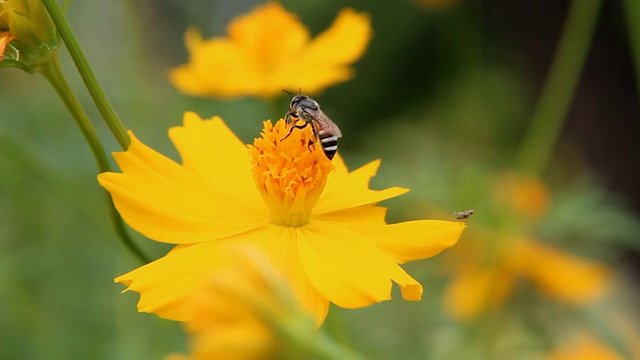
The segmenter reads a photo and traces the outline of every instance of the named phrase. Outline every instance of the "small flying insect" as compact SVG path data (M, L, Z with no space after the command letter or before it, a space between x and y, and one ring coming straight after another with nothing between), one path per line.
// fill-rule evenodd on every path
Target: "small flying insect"
M342 133L337 125L325 115L316 101L300 93L292 97L289 109L285 116L286 123L291 125L289 132L281 141L285 139L296 129L303 129L310 125L314 135L320 142L324 153L329 160L332 160L337 151L338 138L342 137ZM295 125L298 120L304 121L303 125ZM314 142L310 141L308 145L310 147ZM290 95L294 95L288 92Z
M462 220L466 221L474 212L474 210L469 210L465 211L459 211L451 213L456 217L457 220Z

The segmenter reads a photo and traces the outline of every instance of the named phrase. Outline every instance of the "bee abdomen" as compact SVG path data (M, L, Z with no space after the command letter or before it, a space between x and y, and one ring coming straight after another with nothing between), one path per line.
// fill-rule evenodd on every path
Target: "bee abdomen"
M338 146L337 145L338 137L334 135L326 134L319 134L320 141L324 152L328 159L331 160L335 155L337 151Z

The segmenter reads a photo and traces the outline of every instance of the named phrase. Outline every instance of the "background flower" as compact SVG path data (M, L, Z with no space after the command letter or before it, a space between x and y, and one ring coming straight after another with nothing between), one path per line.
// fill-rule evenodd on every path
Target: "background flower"
M227 28L228 38L216 38L203 40L199 32L193 29L187 31L185 39L190 55L189 63L173 70L170 79L180 91L192 95L220 97L253 96L271 98L281 94L282 89L296 90L302 88L306 94L314 94L331 85L347 80L353 76L353 71L349 66L363 55L371 36L370 20L368 16L350 9L341 10L331 27L312 40L308 29L292 14L288 12L277 2L269 2L250 13L237 18Z
M403 298L414 301L422 299L422 286L405 272L398 264L430 257L455 244L465 226L462 222L422 220L386 225L385 208L377 206L378 202L403 194L408 190L396 187L383 190L369 190L368 183L380 164L378 160L349 173L340 156L328 161L320 146L308 146L313 135L310 128L293 132L283 141L289 130L283 119L272 125L268 120L261 135L248 150L218 117L204 122L194 113L185 113L184 126L171 128L170 135L182 158L182 164L177 164L144 145L131 134L132 144L126 152L113 154L123 173L102 173L98 181L112 196L116 207L126 222L135 229L154 240L178 245L164 257L121 276L115 279L140 294L139 310L178 320L186 320L186 300L210 272L220 267L222 248L230 243L247 243L261 250L291 284L293 290L305 309L314 315L318 324L323 323L330 302L344 308L359 308L390 299L392 282L399 284Z
M612 272L606 266L568 253L536 239L532 239L532 230L548 210L550 195L542 182L536 178L517 176L513 174L502 174L494 184L494 209L503 213L504 218L501 223L489 228L479 227L465 244L452 255L455 275L445 294L445 307L449 309L452 315L461 319L467 319L494 312L504 307L503 303L511 294L521 280L527 281L543 294L571 305L583 305L596 300L608 290L612 281Z

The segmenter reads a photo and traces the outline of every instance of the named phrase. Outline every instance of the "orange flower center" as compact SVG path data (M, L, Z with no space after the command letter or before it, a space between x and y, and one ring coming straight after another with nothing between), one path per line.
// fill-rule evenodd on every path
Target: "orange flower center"
M270 211L273 223L277 225L296 227L302 226L308 223L310 214L325 186L327 175L333 168L331 161L327 159L320 145L314 137L310 126L304 129L294 129L287 138L283 140L290 130L285 121L281 119L273 126L270 120L264 122L264 128L260 137L255 139L253 145L249 145L249 153L253 168L254 179Z

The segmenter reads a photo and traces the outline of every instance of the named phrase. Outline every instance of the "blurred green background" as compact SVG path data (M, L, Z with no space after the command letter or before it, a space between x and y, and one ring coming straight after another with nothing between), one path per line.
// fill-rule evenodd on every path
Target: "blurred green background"
M384 161L371 187L405 186L413 190L407 195L387 202L390 222L431 216L451 220L450 211L476 209L468 224L490 224L501 212L487 204L487 177L512 166L546 79L570 2L506 1L311 1L282 1L315 35L328 27L341 7L351 7L371 14L374 35L365 56L355 64L356 77L314 97L344 132L339 151L352 169L378 157ZM59 99L42 77L4 68L0 72L0 344L0 359L158 359L170 352L185 350L185 338L179 324L136 312L137 293L119 294L123 286L113 284L113 278L140 265L117 240L110 224L91 153ZM555 204L534 231L575 253L609 264L621 274L613 298L583 315L575 315L576 324L592 326L622 357L632 358L629 344L601 318L609 309L623 310L637 327L640 232L637 219L640 212L640 99L624 1L604 1L589 53L551 162L542 176L552 191ZM228 21L262 3L253 1L170 0L136 1L70 1L66 14L100 82L124 122L142 141L177 160L176 153L166 134L169 127L179 125L184 111L191 110L206 118L219 114L246 143L258 134L263 120L284 115L288 99L283 94L281 114L260 99L219 100L187 97L177 92L167 80L168 70L188 60L182 37L188 25L199 26L205 37L222 36ZM573 319L558 303L514 302L518 315L528 311L529 325L515 332L511 326L489 329L495 336L489 340L477 335L482 324L457 324L445 315L440 298L448 279L441 260L437 258L407 265L406 269L425 285L425 301L416 304L395 300L352 312L334 308L326 326L363 353L375 359L434 359L535 358L549 346L558 313ZM119 150L93 106L65 51L60 49L63 66L110 151ZM137 236L138 244L157 259L169 248Z

